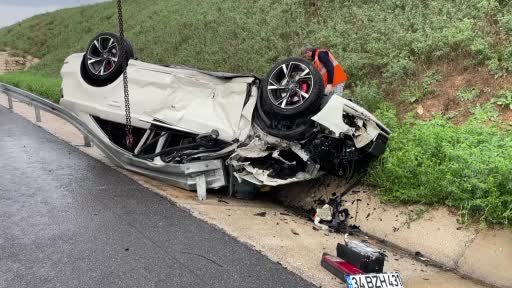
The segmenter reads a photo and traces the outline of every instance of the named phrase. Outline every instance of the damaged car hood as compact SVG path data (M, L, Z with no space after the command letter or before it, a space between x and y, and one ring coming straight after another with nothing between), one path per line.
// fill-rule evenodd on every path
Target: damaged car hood
M338 137L345 135L353 136L357 149L364 146L376 138L378 134L382 131L389 135L390 131L374 116L365 109L358 105L342 97L335 95L333 95L326 105L319 113L312 117L311 119L333 131ZM344 118L348 115L355 117L355 121L356 127L351 127L345 123Z

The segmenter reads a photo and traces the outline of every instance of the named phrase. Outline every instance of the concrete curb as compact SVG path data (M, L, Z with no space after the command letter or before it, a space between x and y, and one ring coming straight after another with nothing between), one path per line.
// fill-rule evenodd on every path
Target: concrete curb
M352 222L360 227L362 231L411 253L419 252L427 258L429 258L464 277L470 278L491 286L507 288L512 287L512 274L510 270L512 266L512 231L507 229L494 229L482 230L474 225L463 226L456 222L457 217L445 208L426 209L420 206L394 206L382 203L371 192L352 192L345 197L347 207L353 217Z
M512 267L512 229L482 229L477 225L462 225L457 222L457 214L444 207L430 208L417 205L404 206L384 204L372 193L357 187L343 197L345 207L349 209L351 216L351 223L359 226L363 232L372 238L385 241L385 246L400 250L413 256L418 252L436 266L449 270L462 277L467 278L484 285L494 287L512 288L512 273L509 272ZM296 185L292 185L280 194L280 198L285 205L309 209L317 206L317 200L327 200L344 190L347 185L343 180L328 177Z

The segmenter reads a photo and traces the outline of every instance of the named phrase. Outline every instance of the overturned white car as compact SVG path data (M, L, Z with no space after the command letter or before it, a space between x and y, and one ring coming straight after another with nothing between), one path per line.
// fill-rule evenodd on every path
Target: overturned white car
M201 71L185 67L156 65L134 60L134 54L130 44L113 33L100 33L90 42L85 54L73 54L66 59L61 71L63 79L61 105L74 113L92 132L95 140L106 155L121 167L160 179L186 189L197 190L203 196L207 188L217 188L228 185L234 193L243 182L270 186L311 179L328 172L348 178L358 169L384 153L390 131L371 114L352 102L336 95L330 98L323 95L324 88L321 75L311 63L301 58L290 58L276 64L264 79L255 76ZM128 76L132 132L132 145L127 145L124 93L122 72L125 65Z

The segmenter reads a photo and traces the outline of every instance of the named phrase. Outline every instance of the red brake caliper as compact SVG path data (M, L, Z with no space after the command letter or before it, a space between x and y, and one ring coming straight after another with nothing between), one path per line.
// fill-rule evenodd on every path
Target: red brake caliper
M300 82L299 86L301 91L305 93L307 93L309 90L310 86L308 82L306 81L302 82Z

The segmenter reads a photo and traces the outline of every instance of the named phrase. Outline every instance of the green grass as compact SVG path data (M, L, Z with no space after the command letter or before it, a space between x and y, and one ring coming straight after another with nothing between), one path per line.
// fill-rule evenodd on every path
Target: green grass
M504 107L507 107L512 110L512 90L502 90L497 93L495 98L493 98L492 102Z
M29 91L37 95L45 97L56 103L59 103L60 95L61 79L59 78L36 73L25 71L20 72L16 72L4 74L0 75L0 82L2 82L19 88L25 90Z
M377 111L377 115L381 115L384 121L394 126L395 130L391 137L387 152L373 166L367 179L368 183L380 188L380 195L387 201L399 203L410 203L430 205L444 204L458 209L462 220L469 222L478 219L485 224L501 224L510 225L512 221L512 163L512 131L499 128L497 123L492 122L496 117L495 107L491 105L474 109L474 117L464 124L457 126L440 116L431 121L408 120L400 126L393 119L393 110ZM488 125L489 120L494 124Z
M478 88L474 87L469 88L465 87L462 88L457 91L457 96L460 101L468 101L472 100L476 98L480 95L480 91Z
M385 99L380 89L378 81L373 81L371 82L366 82L356 83L351 90L346 91L343 96L346 98L351 99L358 104L364 107L369 111L373 112L379 108L385 101Z
M399 0L371 1L286 0L282 1L265 0L253 1L191 0L184 6L180 0L156 0L149 3L142 1L125 1L126 35L133 43L137 54L142 60L155 63L173 63L190 65L205 69L264 74L277 59L298 54L302 46L307 43L331 49L346 69L353 83L378 79L389 86L414 76L418 64L439 61L449 61L455 56L471 59L475 63L487 63L497 70L512 68L511 39L510 18L512 6L492 0L418 1ZM0 47L8 47L42 59L41 63L30 69L57 76L65 57L71 53L83 51L92 37L100 31L117 31L116 8L113 1L84 7L66 9L34 17L20 23L0 30Z

